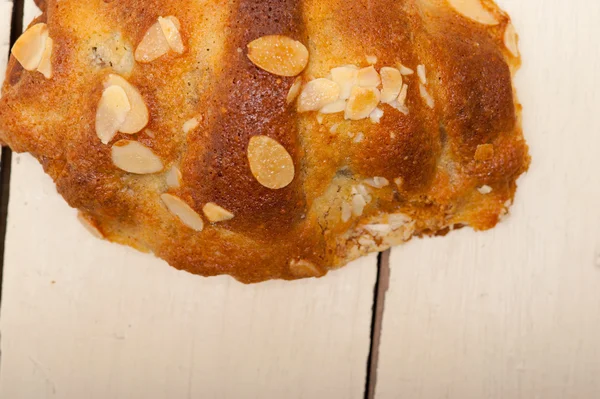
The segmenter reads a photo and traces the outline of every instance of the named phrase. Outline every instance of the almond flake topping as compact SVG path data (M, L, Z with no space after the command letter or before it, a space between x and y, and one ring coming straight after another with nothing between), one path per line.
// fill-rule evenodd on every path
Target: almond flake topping
M39 72L43 74L46 79L50 79L52 76L52 70L51 59L53 47L53 41L49 36L46 40L45 47L40 63L37 69Z
M486 195L492 192L492 188L491 187L487 185L483 185L483 186L477 188L477 189L482 195Z
M340 93L340 86L336 83L328 79L320 78L308 82L303 89L298 100L298 112L318 111L326 105L334 102L338 100Z
M409 110L407 106L404 104L399 103L398 101L395 101L389 104L389 105L400 112L405 115L407 115L409 114Z
M371 178L365 179L365 184L375 188L381 188L385 187L389 185L389 181L386 178L382 177L375 177Z
M175 16L169 16L165 18L161 17L158 18L158 22L170 48L175 52L179 54L183 53L185 49L181 36L180 31L180 22Z
M400 104L404 105L406 102L408 91L408 86L407 84L403 84L402 88L398 97L396 101Z
M131 109L130 103L124 90L119 86L110 86L104 90L97 109L96 116L95 127L97 135L103 144L108 144L117 133L126 120L127 116Z
M373 55L368 55L365 57L368 63L372 65L376 64L378 60L378 57Z
M384 114L384 111L380 108L378 107L374 109L369 116L370 119L372 123L379 123Z
M358 71L358 85L362 87L371 87L375 88L382 82L379 75L373 66L369 67L363 68Z
M341 219L344 223L348 221L349 221L352 215L352 207L347 202L343 202L341 208Z
M378 89L371 87L372 88L354 87L348 100L345 112L345 119L356 120L367 118L379 104L380 97L380 93Z
M234 217L234 214L214 203L210 202L203 207L203 211L205 215L209 220L210 222L215 223L230 220Z
M197 231L202 231L204 226L201 216L192 209L188 204L178 197L166 193L161 195L161 199L169 211L187 226Z
M353 66L345 66L333 68L331 71L331 80L338 84L340 88L340 93L339 98L345 100L349 98L352 87L358 84L358 68L352 65Z
M182 176L181 172L177 167L173 166L169 170L166 174L166 182L168 187L171 188L178 188L181 186Z
M421 64L417 66L417 74L422 85L427 85L427 83L426 70L424 65Z
M125 140L118 140L113 146L111 150L113 164L119 168L127 172L137 174L149 174L159 172L163 170L163 164L160 158L152 152L152 150L137 141Z
M342 112L345 110L346 106L346 100L340 99L332 103L326 105L322 108L321 108L319 112L323 114L331 114L335 113Z
M382 67L380 72L383 88L381 92L381 103L389 103L397 99L400 92L402 88L403 82L402 75L398 69L389 67Z
M173 50L179 53L183 52L183 46L178 28L179 22L175 17L169 17L165 18L159 17L158 21L151 26L145 34L135 52L135 60L142 63L148 63L153 61Z
M307 48L300 42L292 39L286 36L278 35L271 35L258 38L248 44L248 58L258 67L266 71L279 76L295 76L301 73L305 68L308 62L309 56Z
M361 216L367 203L366 204L365 198L361 195L356 194L352 196L352 211L353 215L357 216Z
M411 69L401 64L399 66L400 73L405 76L411 75L414 74L414 71Z
M286 98L286 102L287 104L291 104L298 96L302 87L302 78L298 76L290 88Z
M434 108L435 103L433 99L423 84L419 85L420 94L423 99L428 107L430 108Z
M106 89L112 86L117 86L123 89L126 94L131 107L122 126L118 129L121 133L130 134L136 133L140 131L148 124L149 118L149 114L148 109L141 95L137 89L123 78L121 76L114 74L109 74L104 83L105 90Z
M275 140L265 136L253 136L250 140L248 147L247 154L251 171L253 175L261 185L271 189L280 189L289 185L293 180L295 173L294 164L292 158L285 148Z
M12 54L22 66L26 70L31 71L36 70L39 66L46 48L46 42L48 38L48 29L46 23L39 23L27 29L16 41L11 51Z
M460 14L472 20L481 24L488 25L495 25L499 23L494 14L484 7L481 0L448 0L452 7Z
M197 118L191 118L184 123L182 128L184 133L186 134L193 130L199 126L199 122Z

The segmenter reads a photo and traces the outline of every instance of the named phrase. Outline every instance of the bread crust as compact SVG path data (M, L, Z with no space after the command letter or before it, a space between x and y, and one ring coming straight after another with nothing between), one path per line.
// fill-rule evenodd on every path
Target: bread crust
M521 60L509 51L503 40L510 18L489 0L483 6L498 22L487 26L462 15L445 0L238 0L226 3L218 0L74 1L42 0L44 14L31 24L46 22L54 44L51 80L36 72L27 71L11 56L0 102L0 139L16 151L32 153L56 183L58 193L107 239L155 254L177 268L205 276L228 274L245 283L320 276L362 255L387 248L417 236L441 234L465 225L482 231L496 226L515 195L517 178L528 169L529 158L521 127L521 109L511 82ZM378 58L375 66L427 66L427 90L436 102L432 109L421 98L417 73L406 77L408 116L384 104L381 122L344 120L343 113L327 115L320 124L315 112L299 113L285 98L296 77L276 76L255 66L245 55L247 44L256 38L273 34L286 35L307 45L311 61L301 75L304 81L326 76L332 68L348 64L367 67L366 55ZM99 141L93 125L105 78L109 73L118 73L138 89L150 111L150 123L134 137L162 159L166 171L147 175L132 175L112 165L110 148ZM255 135L265 135L278 141L293 158L296 174L291 184L277 191L260 185L250 171L247 155L248 141ZM177 16L186 48L183 54L169 53L149 64L132 61L136 46L159 16ZM212 201L235 215L232 219L209 224L199 233L172 216L159 197L165 192L178 195L200 215L205 204ZM343 222L343 203L350 203L358 188L370 198L361 214ZM175 164L182 173L181 187L168 188L164 174ZM382 188L370 187L368 181L377 176L389 182ZM181 127L193 117L199 124L186 134ZM119 132L114 140L132 138Z

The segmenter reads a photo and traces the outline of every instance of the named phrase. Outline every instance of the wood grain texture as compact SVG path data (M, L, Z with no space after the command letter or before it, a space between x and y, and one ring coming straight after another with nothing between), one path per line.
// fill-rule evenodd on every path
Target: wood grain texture
M501 0L500 4L509 12L520 35L523 65L516 82L524 109L524 131L531 147L532 163L529 173L521 179L515 204L508 219L492 231L481 233L463 230L442 238L417 240L392 251L390 288L385 306L376 398L521 399L590 399L600 397L600 228L600 112L600 2L583 0L566 2L555 0Z
M320 280L311 279L289 283L275 281L247 287L226 276L207 279L174 270L155 257L93 238L76 219L76 214L57 194L53 184L29 155L15 155L13 159L6 247L4 288L0 326L1 337L0 398L22 399L39 398L91 399L220 398L361 398L364 394L374 287L377 272L375 255L361 260ZM38 13L30 0L25 7L25 26Z

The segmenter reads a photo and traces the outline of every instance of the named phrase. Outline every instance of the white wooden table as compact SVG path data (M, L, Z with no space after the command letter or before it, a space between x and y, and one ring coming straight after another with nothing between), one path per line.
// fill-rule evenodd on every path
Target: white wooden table
M75 213L57 194L51 181L29 155L13 155L0 320L0 399L144 398L360 398L365 397L413 399L599 399L600 395L600 2L594 0L500 0L520 33L524 63L516 82L524 109L524 126L533 161L530 172L522 178L511 216L494 230L480 234L464 229L443 238L416 240L393 251L379 274L375 255L320 279L244 286L227 277L202 278L173 270L150 256L90 237L76 221ZM5 65L11 1L0 0L0 73ZM26 1L25 23L33 17L36 9Z

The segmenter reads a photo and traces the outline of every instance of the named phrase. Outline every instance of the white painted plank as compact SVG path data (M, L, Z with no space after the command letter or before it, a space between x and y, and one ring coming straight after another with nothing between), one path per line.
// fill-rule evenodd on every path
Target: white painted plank
M33 20L35 18L42 14L41 13L40 9L36 6L33 0L24 0L23 19L24 20L23 27L24 31Z
M13 159L6 247L4 288L0 324L1 340L0 397L15 399L46 398L85 399L224 398L359 398L363 396L370 337L371 310L376 272L376 257L371 256L319 280L307 280L289 283L275 281L247 287L227 277L203 278L174 270L158 259L91 237L76 220L75 214L56 193L54 186L38 164L28 155L16 155ZM26 7L25 16L34 17L33 8Z
M76 220L76 215L55 192L54 185L30 155L15 155L12 167L11 192L7 233L4 290L0 325L1 337L0 398L187 398L361 398L364 390L376 265L376 257L372 256L320 279L288 283L275 281L246 287L228 277L203 278L174 270L161 261L145 254L91 237Z
M392 252L390 287L385 305L376 398L520 399L590 399L600 397L600 239L600 37L600 3L596 1L529 0L504 0L499 2L511 15L520 34L524 63L517 79L519 95L524 107L524 128L530 145L533 162L529 173L521 179L516 201L509 219L492 231L478 234L463 229L444 238L417 240Z
M10 48L10 43L11 21L13 5L12 0L0 0L0 88L4 79Z

